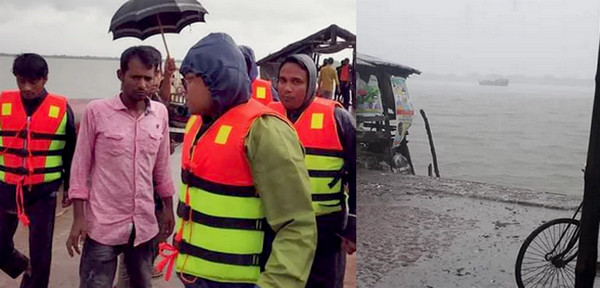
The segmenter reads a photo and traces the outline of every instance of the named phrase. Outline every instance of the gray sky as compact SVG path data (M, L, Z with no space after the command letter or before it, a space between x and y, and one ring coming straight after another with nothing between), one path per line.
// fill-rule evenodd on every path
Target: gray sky
M133 38L123 38L113 41L108 29L112 16L126 0L0 0L0 52L10 53L33 52L44 54L86 55L118 57L123 50L130 46L143 44L152 45L165 53L164 47L160 35L153 36L144 41ZM257 60L282 48L289 43L299 40L330 25L335 24L352 32L356 33L356 0L332 0L322 1L316 0L294 1L264 0L199 0L209 13L205 18L206 23L196 23L186 28L179 34L166 34L169 51L178 59L182 59L189 48L199 40L211 32L225 32L231 35L238 44L248 45L254 49Z
M465 74L473 72L484 74L521 74L529 76L552 75L556 77L594 78L599 44L600 1L594 0L445 0L357 0L357 46L359 52L392 60L420 69L425 73L446 73Z

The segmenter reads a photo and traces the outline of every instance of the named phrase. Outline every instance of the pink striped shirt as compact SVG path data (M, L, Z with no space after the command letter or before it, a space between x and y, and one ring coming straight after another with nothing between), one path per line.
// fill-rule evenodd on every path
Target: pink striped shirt
M85 209L88 236L100 243L113 246L128 243L132 230L132 223L135 228L136 236L134 242L136 246L152 239L159 231L155 214L155 207L153 195L155 189L161 198L172 196L175 192L171 172L169 158L169 133L167 108L162 104L151 100L144 114L135 120L129 113L118 95L112 98L92 101L87 106L81 121L75 152L72 164L69 194L69 198L86 200Z

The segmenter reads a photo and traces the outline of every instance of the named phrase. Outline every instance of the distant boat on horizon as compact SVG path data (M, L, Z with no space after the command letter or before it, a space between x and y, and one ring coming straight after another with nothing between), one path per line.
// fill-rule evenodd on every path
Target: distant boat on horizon
M505 78L497 78L493 79L487 79L481 80L479 81L479 85L490 86L508 86L509 82L509 80Z

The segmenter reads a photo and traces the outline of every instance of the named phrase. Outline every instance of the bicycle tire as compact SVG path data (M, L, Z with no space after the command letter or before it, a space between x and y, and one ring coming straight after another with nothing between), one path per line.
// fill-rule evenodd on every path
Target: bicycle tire
M554 287L573 287L574 283L576 256L564 267L558 267L543 257L547 253L553 252L552 245L562 248L566 248L570 240L577 232L580 224L578 220L567 218L554 219L541 225L537 228L526 238L519 251L515 267L515 276L517 284L519 288L527 288L534 287L545 279L536 276L545 271L552 273L551 285L556 278L558 285ZM542 270L533 276L529 276L524 283L523 274L523 261L528 251L531 258L537 256L541 258L539 263L545 263L544 266L536 267L533 273L541 268ZM565 236L555 235L558 239L545 239L546 241L541 240L542 234L550 231L562 233L561 229L557 229L558 226L564 226L566 230ZM574 246L569 249L567 255L572 255L577 253L578 239ZM541 245L536 241L537 247L532 247L532 242L537 239L544 245ZM548 279L546 279L543 285L538 287L553 287L551 286L546 286ZM561 284L559 277L567 277ZM545 249L551 251L539 251ZM560 240L560 243L553 242ZM558 269L569 269L563 270L558 271ZM572 280L573 285L569 286ZM540 281L531 282L538 279ZM538 276L544 277L543 274ZM567 231L572 229L572 232Z

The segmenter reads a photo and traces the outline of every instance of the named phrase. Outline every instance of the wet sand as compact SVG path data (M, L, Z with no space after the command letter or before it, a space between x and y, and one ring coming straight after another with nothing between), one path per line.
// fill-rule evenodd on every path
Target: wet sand
M358 170L358 179L358 238L359 264L357 278L357 287L516 287L514 267L518 251L526 237L539 225L554 218L570 218L581 201L579 197L539 192L473 182L398 175L376 171Z

